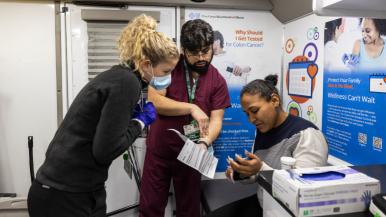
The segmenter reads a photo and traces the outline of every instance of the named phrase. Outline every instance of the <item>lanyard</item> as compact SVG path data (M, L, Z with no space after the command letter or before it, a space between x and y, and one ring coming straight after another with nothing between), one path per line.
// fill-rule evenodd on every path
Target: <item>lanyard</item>
M141 89L140 97L139 106L142 113L144 110L143 108L146 102L146 99L145 99L142 91Z
M199 79L193 79L193 86L191 89L190 84L190 78L188 68L186 63L184 60L184 66L186 78L186 83L188 95L189 103L193 103L193 102L195 98L195 94L197 86L198 80Z

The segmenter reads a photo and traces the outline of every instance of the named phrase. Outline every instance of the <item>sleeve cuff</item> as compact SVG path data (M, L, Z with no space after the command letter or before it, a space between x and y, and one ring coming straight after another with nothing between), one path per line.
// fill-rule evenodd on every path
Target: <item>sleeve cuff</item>
M210 144L206 141L204 139L200 138L197 142L198 143L202 143L203 144L208 148L212 146L212 144Z
M262 168L261 166L260 171L271 170L275 170L273 168L268 165L264 162L262 162Z
M143 130L145 126L143 122L140 120L135 118L131 120L137 121L140 125L142 131Z
M242 180L241 183L245 184L249 184L257 182L257 178L259 174L260 171L270 170L274 170L273 168L268 165L264 162L262 162L262 167L261 167L259 172L257 172L257 174L251 176L247 179Z
M245 184L251 184L257 182L258 173L255 175L253 175L247 178L240 181L240 183Z

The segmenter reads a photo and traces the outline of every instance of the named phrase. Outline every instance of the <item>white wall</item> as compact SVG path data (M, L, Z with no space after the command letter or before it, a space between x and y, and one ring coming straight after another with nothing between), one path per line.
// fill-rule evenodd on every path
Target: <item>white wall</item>
M21 196L26 196L30 185L28 155L27 136L34 136L34 143L35 171L42 164L47 147L56 129L56 80L55 57L55 22L54 5L50 3L18 3L0 2L0 124L0 192L15 192Z

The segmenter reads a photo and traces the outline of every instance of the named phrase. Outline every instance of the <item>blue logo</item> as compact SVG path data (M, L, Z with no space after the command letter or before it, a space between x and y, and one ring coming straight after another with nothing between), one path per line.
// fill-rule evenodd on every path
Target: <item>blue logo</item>
M195 12L191 12L191 14L190 12L188 16L190 20L199 19L200 17L200 13Z
M362 194L361 201L366 205L364 206L369 207L371 202L372 197L371 192L372 191L367 190Z

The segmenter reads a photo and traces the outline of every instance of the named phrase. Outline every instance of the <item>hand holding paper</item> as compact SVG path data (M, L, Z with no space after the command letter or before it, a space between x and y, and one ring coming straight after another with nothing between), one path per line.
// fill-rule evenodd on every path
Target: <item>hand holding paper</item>
M168 129L173 131L179 135L179 136L185 143L182 149L177 158L179 160L183 163L195 169L205 176L209 178L213 178L214 176L218 161L218 159L208 152L206 148L202 148L197 144L192 141L178 131L173 129Z
M209 133L209 118L197 105L193 104L192 105L191 116L197 121L200 129L200 136L202 137L206 137Z

